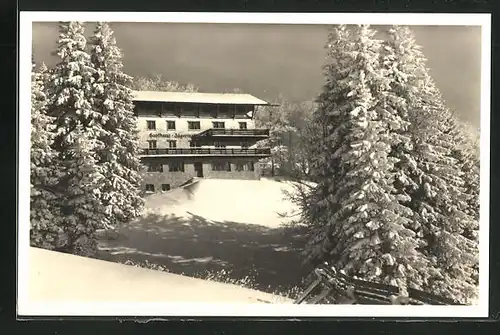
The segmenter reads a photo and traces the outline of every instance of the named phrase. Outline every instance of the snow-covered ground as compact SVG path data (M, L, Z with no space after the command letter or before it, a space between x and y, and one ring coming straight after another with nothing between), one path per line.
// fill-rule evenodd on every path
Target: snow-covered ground
M140 263L147 262L160 265L171 272L199 278L225 277L231 282L237 281L270 293L288 291L297 285L302 277L310 270L302 265L300 254L303 244L302 235L293 230L281 227L292 220L282 214L293 214L298 210L286 197L283 191L294 191L291 182L268 179L254 180L241 180L202 179L185 188L181 188L147 197L145 213L142 217L121 228L116 236L102 239L100 245L100 258L117 262L129 260Z
M30 255L29 297L32 302L149 302L210 302L233 303L291 303L289 299L233 285L204 280L126 265L70 255L36 248L30 248Z
M297 213L298 209L287 197L283 191L294 192L292 181L281 181L264 178L260 180L203 179L199 180L186 188L178 188L165 193L149 196L146 201L146 212L161 215L174 214L181 217L187 217L191 213L215 221L230 221L264 226L270 228L277 228L291 220L287 217L283 217L283 213L288 216Z

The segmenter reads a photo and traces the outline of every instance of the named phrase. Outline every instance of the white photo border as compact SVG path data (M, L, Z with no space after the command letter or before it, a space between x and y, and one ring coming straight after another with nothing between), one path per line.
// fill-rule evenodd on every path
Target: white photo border
M491 14L425 14L403 13L187 13L165 12L33 12L21 11L19 30L19 96L18 127L19 131L18 144L18 239L17 306L19 316L114 316L229 317L433 317L455 317L478 318L488 317L489 283L489 237L490 139L491 53ZM346 305L245 304L195 303L142 303L138 302L94 303L75 302L71 303L37 302L30 301L28 292L29 272L30 138L30 101L32 38L32 22L57 22L59 21L82 21L182 23L235 23L268 24L355 24L423 26L480 26L482 38L481 45L481 107L480 136L480 248L479 304L472 306L386 306Z

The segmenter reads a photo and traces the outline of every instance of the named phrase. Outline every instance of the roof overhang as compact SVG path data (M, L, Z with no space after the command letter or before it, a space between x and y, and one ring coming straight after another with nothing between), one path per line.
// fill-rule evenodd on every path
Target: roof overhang
M175 92L153 91L133 91L133 101L156 102L185 103L208 104L248 105L271 106L273 105L252 95L248 94L224 93L210 93L188 92Z

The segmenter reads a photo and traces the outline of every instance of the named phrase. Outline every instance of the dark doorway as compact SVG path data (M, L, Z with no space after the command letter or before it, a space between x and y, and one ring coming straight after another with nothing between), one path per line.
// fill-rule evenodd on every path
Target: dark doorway
M199 162L195 162L194 164L194 168L196 172L197 177L203 177L203 164Z

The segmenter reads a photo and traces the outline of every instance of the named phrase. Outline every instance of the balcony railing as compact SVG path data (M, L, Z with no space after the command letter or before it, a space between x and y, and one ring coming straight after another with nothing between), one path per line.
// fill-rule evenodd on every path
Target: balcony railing
M161 149L142 149L141 156L159 156L178 155L187 156L191 155L202 156L255 156L266 157L270 156L270 148L201 148L163 148Z
M195 136L232 136L253 137L260 137L265 138L269 137L269 129L237 129L215 128L210 129L206 130L199 133Z

